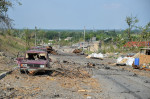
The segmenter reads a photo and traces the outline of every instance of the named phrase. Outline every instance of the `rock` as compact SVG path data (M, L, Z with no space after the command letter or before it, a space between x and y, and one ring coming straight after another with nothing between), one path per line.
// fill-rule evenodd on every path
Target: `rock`
M143 82L148 83L150 83L150 81L146 80Z
M87 99L92 99L92 97L91 96L87 96Z
M105 69L109 69L111 68L106 66Z
M19 77L17 76L14 77L17 79L19 79Z
M5 53L4 52L0 52L0 56L5 56Z
M63 60L63 63L70 63L67 61Z

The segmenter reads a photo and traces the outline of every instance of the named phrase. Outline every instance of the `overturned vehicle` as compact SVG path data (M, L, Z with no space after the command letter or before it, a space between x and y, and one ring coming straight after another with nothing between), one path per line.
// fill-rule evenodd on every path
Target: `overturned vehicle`
M17 61L19 61L20 68L20 72L23 73L25 72L30 73L42 72L50 69L51 65L50 67L50 59L47 52L44 51L30 50L26 52L24 58L20 58L22 59Z

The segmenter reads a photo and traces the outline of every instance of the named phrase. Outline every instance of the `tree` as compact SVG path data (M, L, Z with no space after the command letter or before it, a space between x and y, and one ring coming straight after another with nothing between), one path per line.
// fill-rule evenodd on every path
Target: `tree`
M141 26L136 28L139 28L141 31L141 40L145 40L143 39L148 40L150 39L150 22L148 23L143 27Z
M13 3L12 2L14 1L8 0L0 0L0 29L5 28L9 28L10 30L11 26L12 28L11 23L13 20L9 18L7 13L9 8L13 7ZM20 4L22 3L18 2L19 5L22 5ZM17 1L18 0L16 0L16 1Z
M26 49L29 49L30 47L31 38L31 34L27 28L25 31L24 29L25 37L26 45Z
M45 31L43 30L39 30L37 33L37 39L40 41L37 43L42 42L43 45L44 41L43 43L45 36Z
M131 31L134 26L135 28L135 24L138 23L139 19L138 21L137 17L133 17L131 14L131 16L127 16L126 19L127 20L125 20L129 27L128 30L128 39L131 40Z

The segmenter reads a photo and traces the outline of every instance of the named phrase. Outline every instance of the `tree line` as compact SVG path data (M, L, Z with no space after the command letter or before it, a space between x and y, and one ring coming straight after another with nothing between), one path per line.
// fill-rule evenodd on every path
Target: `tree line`
M12 8L13 6L14 0L13 2L10 0L0 0L0 33L4 35L5 34L11 35L12 36L21 38L21 39L26 41L28 47L29 45L30 47L30 42L34 42L35 37L35 33L36 35L38 44L43 41L48 44L48 40L54 40L53 44L54 43L60 43L58 44L64 43L61 45L70 44L70 42L74 43L82 41L84 41L84 35L82 30L44 30L36 28L34 29L13 29L12 26L12 19L10 19L7 13L9 8ZM122 46L124 44L129 41L146 41L150 39L150 22L149 22L144 26L137 26L138 21L139 22L138 18L131 15L126 17L125 21L128 26L128 28L124 30L114 30L116 29L110 30L86 30L85 41L86 41L90 42L92 37L96 37L96 40L105 41L106 39L110 39L110 42L112 42L118 46ZM72 37L73 38L69 41L65 41L64 39L68 37ZM20 5L21 3L16 0L15 1L16 3ZM61 38L61 42L60 40Z

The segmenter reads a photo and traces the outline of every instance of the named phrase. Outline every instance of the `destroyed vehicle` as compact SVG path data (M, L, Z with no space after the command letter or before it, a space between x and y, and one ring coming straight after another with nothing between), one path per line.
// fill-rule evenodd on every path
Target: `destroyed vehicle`
M31 50L40 50L38 51L42 50L40 51L45 51L49 54L53 54L56 55L58 53L50 46L38 46L36 47L32 47Z
M50 60L48 56L47 52L44 51L30 50L28 51L27 51L24 57L25 58L21 60L20 63L20 71L21 73L26 72L30 72L28 73L34 72L45 71L49 69L50 69Z
M47 46L46 48L48 53L52 54L57 55L57 51L54 50L51 46Z
M42 50L40 51L46 51L47 53L47 48L46 47L38 46L36 47L32 47L31 50L40 50L38 51Z

